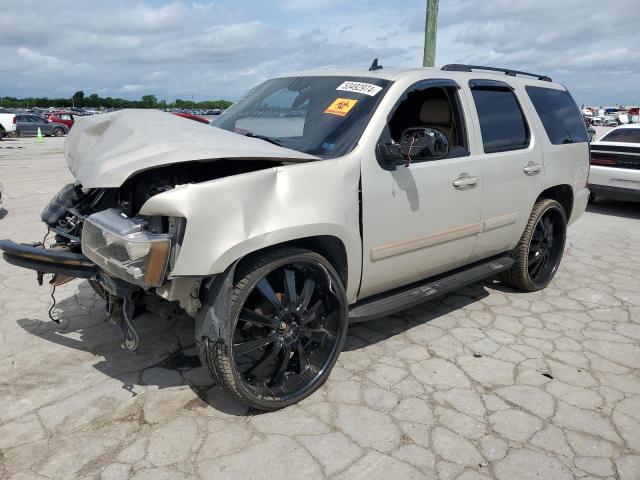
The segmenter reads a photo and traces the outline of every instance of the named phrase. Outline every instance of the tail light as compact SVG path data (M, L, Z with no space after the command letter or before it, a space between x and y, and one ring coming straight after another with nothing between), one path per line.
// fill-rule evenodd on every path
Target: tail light
M590 161L590 165L605 166L616 166L617 160L615 157L597 154L592 153Z
M17 122L16 116L14 114L13 119L13 124L16 124Z

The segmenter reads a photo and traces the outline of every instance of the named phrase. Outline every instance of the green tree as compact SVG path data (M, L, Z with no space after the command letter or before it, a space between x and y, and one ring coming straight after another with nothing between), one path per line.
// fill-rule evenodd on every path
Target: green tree
M93 93L88 98L88 102L89 106L94 107L94 108L100 106L100 98L97 94Z
M85 95L83 91L77 91L73 94L72 99L76 107L84 105L83 104Z
M153 95L145 95L141 98L140 102L144 108L157 108L158 104L157 96Z

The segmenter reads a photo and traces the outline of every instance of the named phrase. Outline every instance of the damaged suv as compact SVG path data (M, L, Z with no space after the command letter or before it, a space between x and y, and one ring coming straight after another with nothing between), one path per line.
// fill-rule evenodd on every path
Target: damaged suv
M74 278L85 278L105 301L107 314L121 329L126 347L135 351L139 343L134 316L143 306L162 305L168 314L180 308L195 319L195 341L202 362L225 388L251 407L268 410L287 406L311 394L326 380L343 347L349 322L379 318L497 274L516 290L537 291L553 279L563 255L567 225L583 214L589 195L586 185L589 166L587 135L580 112L567 90L547 77L515 71L463 65L407 70L382 69L375 62L371 69L322 70L269 80L250 91L210 126L182 120L160 111L124 111L84 118L74 126L65 144L65 156L76 181L60 190L41 215L54 241L46 245L0 241L6 262L37 271L39 282L48 273L54 286Z

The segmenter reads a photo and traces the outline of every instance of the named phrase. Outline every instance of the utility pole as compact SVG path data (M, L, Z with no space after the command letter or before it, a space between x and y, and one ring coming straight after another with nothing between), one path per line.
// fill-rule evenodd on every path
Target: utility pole
M424 67L433 67L435 64L437 28L438 6L439 0L427 0L426 7L425 34L423 64Z

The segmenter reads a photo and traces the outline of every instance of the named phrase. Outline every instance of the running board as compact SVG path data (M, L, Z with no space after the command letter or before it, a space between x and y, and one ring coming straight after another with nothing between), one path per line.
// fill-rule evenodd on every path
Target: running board
M407 288L384 293L357 303L350 309L349 316L350 322L361 322L376 319L406 309L456 290L473 283L483 280L496 274L507 270L513 265L514 261L511 257L505 256L492 259L461 270L432 279L420 284L413 284Z

